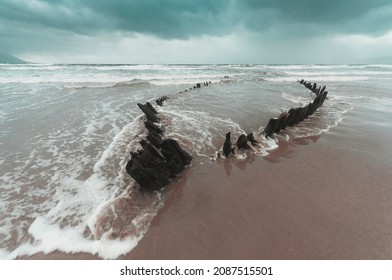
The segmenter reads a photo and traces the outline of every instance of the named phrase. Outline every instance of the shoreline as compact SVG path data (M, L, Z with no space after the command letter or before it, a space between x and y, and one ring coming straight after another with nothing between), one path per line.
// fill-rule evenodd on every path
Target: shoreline
M152 222L146 234L133 250L119 259L315 259L392 259L392 236L389 231L392 226L392 191L387 186L392 177L389 159L392 153L386 148L392 132L357 122L367 115L359 110L352 110L345 115L343 121L326 133L319 136L290 140L263 157L250 155L247 160L241 161L233 158L200 165L193 165L164 190L165 203ZM73 254L55 252L47 255L39 254L17 259L100 259L95 256L83 253Z

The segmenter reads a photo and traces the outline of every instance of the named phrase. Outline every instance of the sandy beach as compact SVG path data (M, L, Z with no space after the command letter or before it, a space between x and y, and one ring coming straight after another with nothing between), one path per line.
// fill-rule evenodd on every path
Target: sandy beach
M165 206L153 222L150 229L137 248L125 257L131 259L390 259L392 255L391 242L392 212L392 192L388 183L392 177L390 164L385 153L383 159L374 154L376 146L386 148L388 138L365 126L363 133L368 133L369 137L359 139L352 134L347 134L354 123L348 121L327 135L323 135L318 139L304 139L295 143L290 143L274 152L266 159L254 157L251 162L222 161L194 168L183 178L168 189L167 202ZM379 139L377 144L372 145L375 136Z
M339 125L327 133L317 136L280 143L278 148L265 157L253 156L243 161L232 158L190 167L179 179L164 190L165 205L153 220L147 233L135 249L119 259L346 259L392 259L392 190L389 183L392 177L390 158L392 154L388 148L391 132L380 127L363 124L360 120L371 116L358 109L348 113ZM97 257L87 254L70 255L59 253L41 254L30 257L34 259L94 259Z

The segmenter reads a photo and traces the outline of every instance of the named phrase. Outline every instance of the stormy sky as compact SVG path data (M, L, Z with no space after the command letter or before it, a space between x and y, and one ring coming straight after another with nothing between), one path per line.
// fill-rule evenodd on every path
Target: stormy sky
M14 55L29 61L49 63L284 63L367 63L375 59L392 56L392 0L187 0L0 0L0 52Z

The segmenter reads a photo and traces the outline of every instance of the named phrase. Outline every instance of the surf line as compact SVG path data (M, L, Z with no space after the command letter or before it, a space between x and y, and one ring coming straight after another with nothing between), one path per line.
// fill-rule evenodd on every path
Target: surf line
M326 86L321 87L317 88L317 84L315 82L314 84L307 82L302 79L301 81L297 81L310 90L315 94L314 100L305 107L291 108L288 112L284 112L280 114L277 118L271 118L261 134L265 136L265 138L271 137L274 133L278 133L283 130L288 126L293 126L297 124L307 118L315 112L318 108L322 106L324 102L327 97L328 91L325 90ZM254 137L253 132L247 135L241 134L237 140L235 146L231 142L231 134L229 131L226 135L226 139L223 146L223 153L225 157L229 157L231 155L235 153L235 149L237 148L240 150L250 150L254 146L260 145L259 143Z
M189 91L191 91L193 89L199 89L203 86L208 86L212 84L213 83L209 80L210 81L201 82L197 83L191 87L190 86ZM222 78L221 77L221 81L229 81L229 77L230 76L226 75ZM183 90L185 91L179 91L178 93L188 92L188 89ZM158 105L160 105L159 103Z

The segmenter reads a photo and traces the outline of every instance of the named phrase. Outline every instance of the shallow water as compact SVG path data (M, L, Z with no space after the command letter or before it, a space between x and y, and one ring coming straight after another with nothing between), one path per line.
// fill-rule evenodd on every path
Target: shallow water
M327 86L328 98L317 112L299 125L289 128L270 139L260 136L261 147L254 152L262 157L282 141L326 133L341 122L348 111L360 107L374 112L372 119L362 121L391 130L392 97L389 91L392 85L392 66L383 65L90 65L0 65L0 184L1 192L0 205L2 210L0 222L0 258L14 258L39 252L47 253L57 250L68 253L87 252L106 258L115 258L132 250L148 229L150 222L165 203L164 195L158 192L146 193L140 190L124 169L126 162L130 159L129 152L139 149L138 141L146 135L142 114L135 104L153 100L166 94L169 98L162 107L156 106L166 130L165 137L175 138L195 159L192 165L210 162L222 148L225 134L231 130L233 141L242 133L254 132L259 136L270 119L291 108L307 105L314 98L307 89L297 82L301 79ZM209 86L193 89L194 83L212 81Z

